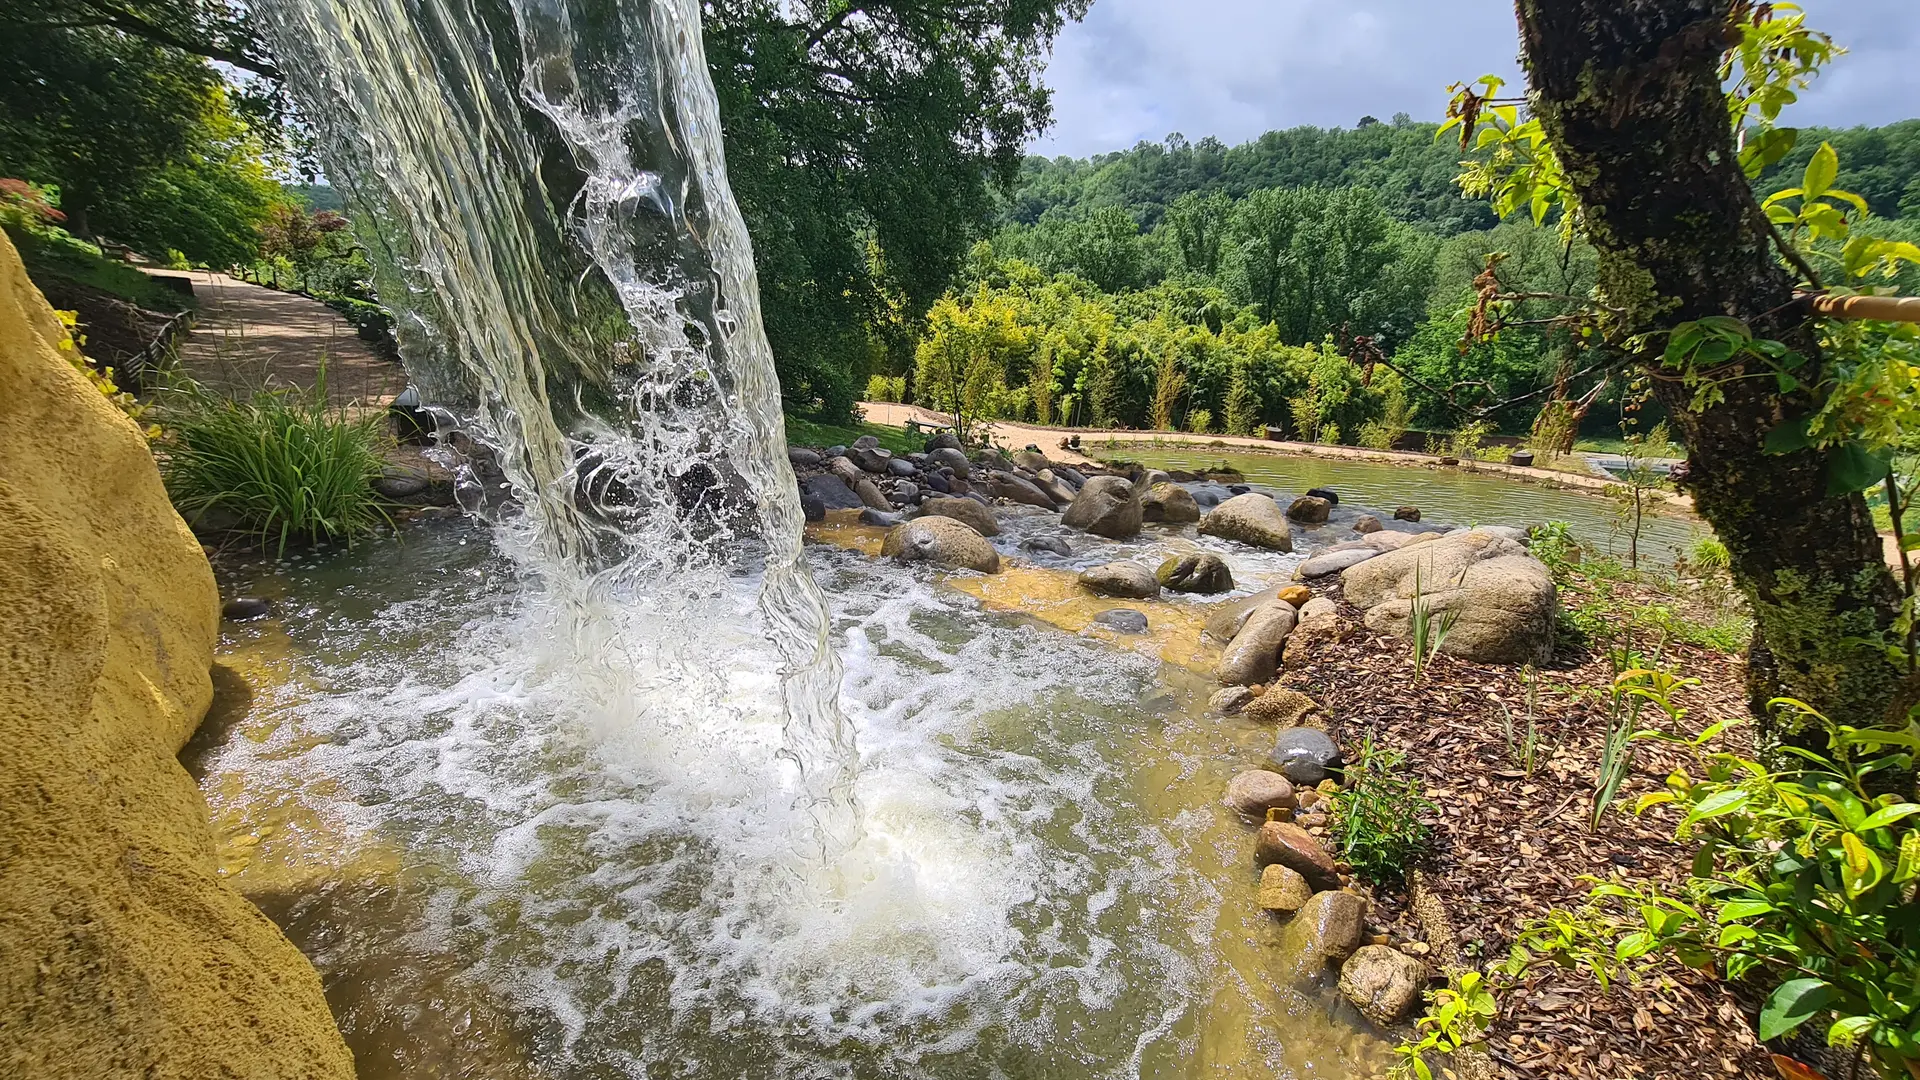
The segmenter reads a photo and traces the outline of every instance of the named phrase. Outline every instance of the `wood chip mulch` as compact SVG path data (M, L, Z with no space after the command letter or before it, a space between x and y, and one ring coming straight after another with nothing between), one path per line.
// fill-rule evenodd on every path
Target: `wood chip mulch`
M1524 732L1527 696L1522 669L1437 657L1415 685L1408 642L1367 631L1360 612L1345 604L1334 581L1315 588L1340 600L1344 638L1323 645L1281 678L1321 702L1333 734L1351 750L1363 736L1404 752L1438 810L1431 820L1438 850L1423 878L1445 907L1469 965L1506 957L1521 925L1555 908L1577 909L1591 887L1582 876L1681 882L1693 851L1672 841L1674 817L1667 807L1641 817L1610 811L1596 832L1589 829L1594 780L1606 728L1604 706L1594 693L1612 685L1613 669L1603 650L1562 645L1552 664L1538 672L1535 714L1543 746L1530 776L1510 752L1498 702L1504 702ZM1519 988L1501 996L1499 1017L1488 1036L1494 1074L1521 1080L1704 1080L1711 1077L1771 1077L1773 1070L1739 1002L1713 978L1672 964L1636 985L1616 984L1605 994L1590 976L1541 963ZM1742 659L1695 646L1666 644L1664 658L1704 685L1683 695L1689 737L1714 719L1747 715ZM1644 741L1637 744L1622 797L1659 789L1672 769L1692 762L1686 750ZM1374 920L1399 938L1422 939L1406 895L1378 889ZM1722 737L1721 748L1747 751L1751 732L1743 725ZM1666 600L1653 592L1625 585L1622 600Z

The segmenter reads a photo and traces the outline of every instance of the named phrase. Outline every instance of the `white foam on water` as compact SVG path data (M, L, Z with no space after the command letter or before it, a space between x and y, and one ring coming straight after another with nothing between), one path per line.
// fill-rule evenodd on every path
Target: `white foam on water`
M737 614L757 583L707 600L708 620L665 629L642 608L606 611L598 652L581 659L555 630L566 620L531 589L446 610L446 596L396 605L365 620L321 619L317 655L373 637L371 654L323 667L330 692L282 704L286 720L266 743L236 738L213 764L261 792L293 787L344 830L398 848L418 879L435 882L410 937L469 959L468 978L507 996L516 1011L540 1017L558 1061L614 1061L636 1075L650 1062L708 1059L713 1038L763 1041L802 1074L875 1053L898 1066L1007 1044L1037 1054L1121 999L1142 998L1111 1045L1083 1048L1096 1074L1137 1072L1140 1055L1188 1009L1212 915L1171 904L1179 862L1171 836L1137 813L1127 757L1154 671L1145 660L979 613L976 602L916 573L825 548L811 554L833 597L836 641L846 672L841 705L856 727L862 754L856 788L865 827L854 846L830 866L796 857L792 836L808 827L793 764L783 756L776 656ZM707 655L702 671L648 668L661 633L682 639L672 656Z

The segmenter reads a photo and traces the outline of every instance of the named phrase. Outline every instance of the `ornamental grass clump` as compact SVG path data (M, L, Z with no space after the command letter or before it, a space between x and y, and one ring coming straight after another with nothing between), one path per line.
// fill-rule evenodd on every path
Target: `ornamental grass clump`
M1424 796L1420 779L1405 768L1405 755L1376 745L1368 738L1361 740L1355 760L1345 771L1343 788L1332 796L1334 814L1333 831L1340 857L1362 877L1373 882L1398 882L1432 850L1432 829L1422 820L1436 809Z
M159 412L164 433L160 455L163 478L175 506L191 519L214 511L232 516L235 530L282 551L290 544L351 543L388 519L373 485L386 464L381 451L385 437L379 412L359 417L327 404L324 377L314 390L261 390L244 399L225 398L191 385L169 390Z

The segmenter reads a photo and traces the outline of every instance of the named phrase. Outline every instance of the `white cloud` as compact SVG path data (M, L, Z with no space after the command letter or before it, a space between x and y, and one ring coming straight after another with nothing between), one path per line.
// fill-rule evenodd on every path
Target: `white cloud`
M1302 125L1349 126L1364 114L1386 119L1398 111L1433 120L1443 112L1448 83L1495 72L1518 84L1517 35L1510 0L1096 0L1086 19L1062 33L1046 78L1054 90L1055 126L1031 147L1036 153L1081 155L1121 149L1177 131L1194 140L1210 134L1235 144L1272 129ZM1850 49L1791 116L1805 124L1879 124L1920 114L1920 5L1911 0L1804 0L1813 24L1831 32Z

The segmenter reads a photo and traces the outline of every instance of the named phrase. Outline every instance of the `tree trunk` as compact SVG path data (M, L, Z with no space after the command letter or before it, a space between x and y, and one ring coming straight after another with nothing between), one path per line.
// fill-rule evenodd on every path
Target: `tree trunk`
M1780 395L1771 376L1726 382L1724 403L1695 412L1690 391L1660 365L1664 329L1712 314L1742 318L1761 336L1783 341L1820 367L1819 348L1736 157L1717 61L1729 40L1729 0L1516 0L1532 103L1579 199L1599 262L1598 281L1608 303L1622 309L1626 333L1655 332L1640 360L1690 448L1684 486L1729 549L1734 576L1751 600L1758 625L1748 684L1758 716L1773 696L1798 697L1837 722L1866 726L1885 720L1898 686L1898 674L1881 647L1898 610L1898 593L1862 496L1828 496L1823 454L1809 450L1777 457L1762 453L1763 438L1786 417L1804 414L1814 405L1804 394Z

